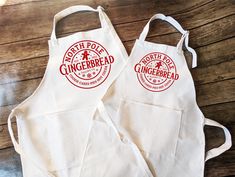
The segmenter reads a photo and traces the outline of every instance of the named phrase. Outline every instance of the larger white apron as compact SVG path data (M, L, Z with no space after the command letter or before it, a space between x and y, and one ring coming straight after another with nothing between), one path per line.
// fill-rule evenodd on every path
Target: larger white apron
M226 128L214 121L205 119L196 102L196 98L194 84L183 53L182 47L184 42L186 48L192 53L193 57L192 66L196 67L197 63L196 61L197 57L195 51L188 46L188 31L183 30L179 23L170 17L167 17L162 14L156 14L150 19L133 48L126 67L105 96L104 103L108 113L124 136L126 136L137 145L149 166L153 175L157 177L202 177L204 172L204 165L205 161L222 153L231 147L231 137L229 132ZM162 44L158 44L145 41L149 28L150 22L156 19L163 20L173 25L176 29L182 33L182 37L177 46L171 46ZM206 158L204 155L205 144L204 131L203 132L204 125L216 126L224 130L226 142L218 148L213 149L206 153Z
M133 177L147 177L146 173L139 164L138 156L135 155L129 145L125 145L119 138L112 124L109 119L101 120L105 114L100 101L113 81L119 74L126 63L127 55L126 51L107 16L100 6L96 9L86 6L74 6L57 13L54 18L53 29L49 43L49 60L45 74L39 86L31 96L11 111L8 121L8 126L12 141L15 149L21 156L24 177L82 177L86 176L93 177L106 176L119 177L126 173ZM63 38L57 38L55 32L57 22L64 17L79 11L87 11L98 12L101 23L101 28L96 29L84 32L79 32ZM11 119L16 116L18 135L18 143L16 140L13 133L11 125ZM95 115L98 115L99 119L94 120ZM99 107L99 113L95 111Z

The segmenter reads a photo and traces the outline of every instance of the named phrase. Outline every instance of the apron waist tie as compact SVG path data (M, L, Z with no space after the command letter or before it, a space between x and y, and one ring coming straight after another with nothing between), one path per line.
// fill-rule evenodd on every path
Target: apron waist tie
M39 170L40 170L41 173L45 175L45 177L55 177L52 173L46 170L41 167L24 152L22 148L17 141L14 135L14 133L12 127L12 123L11 121L15 116L17 120L17 117L18 119L17 113L15 109L13 109L8 118L8 129L10 136L11 139L16 152L22 156L23 158L27 159Z
M217 127L222 128L224 132L225 136L225 140L224 144L223 144L217 148L214 148L210 150L206 153L205 162L208 160L218 156L224 152L231 148L232 144L231 137L231 135L227 128L215 121L207 118L205 118L205 125Z

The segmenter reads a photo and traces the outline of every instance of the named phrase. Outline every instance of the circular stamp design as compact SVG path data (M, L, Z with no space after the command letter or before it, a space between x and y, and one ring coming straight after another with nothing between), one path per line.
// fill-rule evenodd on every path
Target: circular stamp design
M80 88L87 89L93 88L98 86L104 82L107 78L111 70L111 66L114 62L114 57L108 53L106 49L100 44L94 41L88 40L84 40L75 43L68 49L64 55L62 63L59 69L61 74L65 76L69 82L76 86Z
M165 90L169 88L174 82L174 81L179 79L179 75L177 74L177 70L175 64L171 58L165 54L163 53L158 52L154 52L146 55L141 59L139 63L135 64L134 69L134 70L137 74L137 77L141 85L148 90L154 92L160 92Z

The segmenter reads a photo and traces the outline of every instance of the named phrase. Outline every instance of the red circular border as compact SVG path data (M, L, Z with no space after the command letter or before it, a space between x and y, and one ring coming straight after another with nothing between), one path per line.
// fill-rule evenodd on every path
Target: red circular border
M171 86L174 82L174 81L167 87L165 89L158 91L154 91L147 88L143 85L138 76L138 72L136 75L139 82L143 87L149 91L154 92L161 92L167 90L170 86L171 88ZM146 54L144 57L143 56L139 62L140 63L142 59L151 54L157 53L162 54L170 58L172 61L175 67L175 73L177 73L177 69L175 64L171 57L170 57L167 55L163 53L159 52L153 52Z
M91 42L95 43L101 46L109 56L108 50L107 52L106 48L102 47L104 46L94 41L90 40L81 40L83 41L79 41L71 45L66 51L64 55L62 63L64 63L65 56L66 54L71 48L72 47L76 44L84 41ZM67 77L68 76L65 76L68 81L75 86L79 88L86 89L91 89L99 86L106 80L110 73L111 69L111 63L109 69L109 70L107 75L102 82L95 86L91 87L86 87L88 88L84 87L83 87L76 85L70 81Z

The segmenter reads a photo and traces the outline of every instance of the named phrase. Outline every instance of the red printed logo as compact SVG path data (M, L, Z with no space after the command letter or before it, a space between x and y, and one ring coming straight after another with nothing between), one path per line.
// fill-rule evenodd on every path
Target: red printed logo
M170 57L163 53L158 52L154 52L146 55L141 59L139 63L138 63L134 66L134 70L137 74L137 77L141 85L148 90L154 92L160 92L165 90L169 88L174 82L174 81L179 79L179 75L177 73L176 67L174 62L173 61Z
M114 57L108 53L106 49L100 44L94 41L88 40L84 40L75 43L67 50L64 56L63 61L59 69L61 74L65 76L69 82L76 86L80 88L87 89L93 88L98 86L104 82L107 78L110 72L112 63L114 63Z

